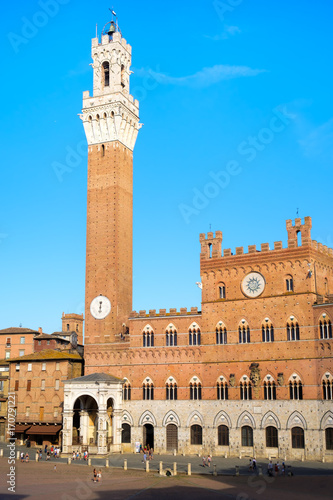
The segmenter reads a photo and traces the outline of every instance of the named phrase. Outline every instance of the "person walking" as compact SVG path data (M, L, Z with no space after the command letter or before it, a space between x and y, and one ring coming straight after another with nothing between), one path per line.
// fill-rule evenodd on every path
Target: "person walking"
M202 458L202 466L205 467L206 465L206 458L204 455Z
M95 468L93 470L93 482L96 483L97 481L97 472Z
M207 458L207 464L209 468L211 465L211 458L210 453Z
M97 482L100 482L102 476L101 471L101 469L99 469L97 475Z

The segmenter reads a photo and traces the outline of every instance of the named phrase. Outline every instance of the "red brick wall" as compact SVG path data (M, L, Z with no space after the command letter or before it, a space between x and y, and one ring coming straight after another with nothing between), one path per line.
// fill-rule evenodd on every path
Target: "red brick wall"
M87 238L86 265L85 344L113 342L117 339L114 335L122 332L122 324L127 323L132 306L132 217L133 189L132 166L133 156L132 152L118 142L105 144L105 157L99 145L89 147L88 162ZM93 298L101 294L106 296L111 300L112 310L108 317L104 320L95 320L90 313L90 304Z

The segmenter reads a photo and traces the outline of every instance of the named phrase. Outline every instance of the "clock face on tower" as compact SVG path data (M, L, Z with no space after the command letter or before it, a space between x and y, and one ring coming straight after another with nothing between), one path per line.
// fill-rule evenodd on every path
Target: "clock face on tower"
M102 295L99 295L92 300L90 307L90 311L93 317L100 320L105 319L111 311L111 304L110 300L106 297Z
M242 281L241 286L242 291L247 297L251 298L255 298L261 295L265 288L265 280L263 276L259 273L255 272L252 272L246 275Z

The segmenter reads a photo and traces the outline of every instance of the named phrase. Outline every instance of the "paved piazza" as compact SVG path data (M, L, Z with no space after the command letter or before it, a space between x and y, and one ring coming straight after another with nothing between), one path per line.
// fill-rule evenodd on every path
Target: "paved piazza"
M130 469L125 471L120 468L125 456L110 456L110 468L105 468L102 460L92 460L92 466L88 466L83 460L67 465L64 460L46 462L44 457L41 462L20 463L16 460L16 493L7 492L6 475L9 471L8 457L0 457L0 499L7 500L44 499L51 496L61 500L102 500L107 499L118 500L135 498L140 499L185 499L198 500L204 497L241 500L259 499L264 500L272 500L331 499L333 487L333 465L312 462L302 463L292 463L293 477L281 476L269 478L265 475L261 477L249 472L246 460L217 459L212 461L217 464L218 478L212 475L213 469L203 468L199 457L187 457L157 456L150 464L150 473L143 471L142 455L126 455ZM187 462L191 462L193 475L189 476L182 474L172 477L160 476L157 471L160 459L166 467L172 467L173 461L177 461L179 471L185 471ZM102 478L100 483L93 483L93 467L101 468ZM240 477L234 475L236 461L240 468ZM265 473L267 465L263 463Z

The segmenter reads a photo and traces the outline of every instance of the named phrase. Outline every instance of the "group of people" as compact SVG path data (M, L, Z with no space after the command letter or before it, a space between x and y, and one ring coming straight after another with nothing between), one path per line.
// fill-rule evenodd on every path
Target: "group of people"
M98 471L94 468L93 471L93 482L98 482L100 481L102 476L100 468Z
M277 476L280 475L285 475L286 466L285 465L285 461L284 461L280 464L278 460L274 465L272 461L273 460L270 460L267 467L267 474L271 477ZM249 471L256 471L257 469L257 465L256 460L254 457L250 459Z
M210 467L211 465L211 456L209 453L207 457L205 456L202 457L202 463L203 467L207 467L206 466Z
M29 462L29 456L28 451L26 454L23 452L20 453L20 458L22 463L25 462Z
M48 445L46 444L44 448L44 452L46 456L46 459L47 461L51 459L51 457L58 458L59 458L60 454L60 448L56 446L54 448L53 444L50 448L50 450L48 450ZM41 448L40 448L37 453L38 455L38 459L39 461L42 460L43 456L43 452Z
M74 451L73 450L72 456L72 460L80 460L82 459L82 455L81 451L77 450L76 452ZM83 453L83 459L86 461L88 458L88 452L85 450Z
M142 444L140 444L140 453L143 452L143 462L146 463L147 459L150 460L154 459L153 458L153 448L151 448L149 444L146 446L142 447Z
M271 459L268 465L267 472L270 477L278 476L280 474L284 476L286 467L284 461L282 461L281 466L278 460L274 465Z
M249 468L250 471L256 471L257 469L257 465L255 457L254 457L250 459L250 463Z

